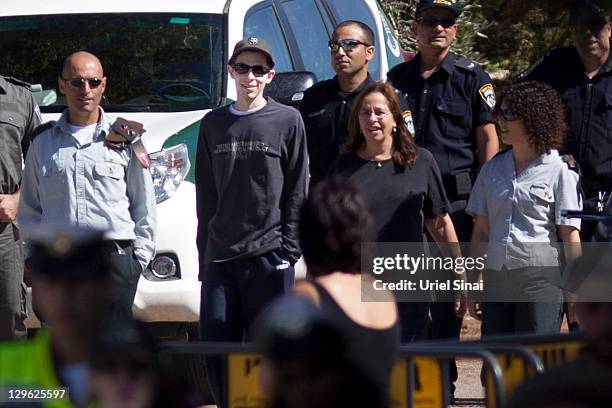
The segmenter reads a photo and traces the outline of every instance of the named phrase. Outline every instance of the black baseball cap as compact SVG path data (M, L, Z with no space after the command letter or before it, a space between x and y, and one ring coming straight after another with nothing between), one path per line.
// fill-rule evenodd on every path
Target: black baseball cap
M570 9L570 21L573 26L590 27L603 26L607 21L607 14L605 10L598 6L595 2L588 0L575 0L571 2Z
M461 7L458 0L420 0L416 8L416 17L420 16L424 11L431 9L443 9L448 10L452 12L456 19L461 13Z
M28 261L33 276L44 276L50 278L74 281L95 279L100 280L107 279L110 275L109 247L113 241L104 240L104 232L96 230L76 227L39 226L35 228L22 228L30 246L30 254Z
M249 37L241 40L235 45L231 58L229 60L229 65L233 64L238 55L245 51L253 51L262 53L268 58L270 66L269 68L274 68L274 61L272 55L272 51L270 46L267 41L260 37Z

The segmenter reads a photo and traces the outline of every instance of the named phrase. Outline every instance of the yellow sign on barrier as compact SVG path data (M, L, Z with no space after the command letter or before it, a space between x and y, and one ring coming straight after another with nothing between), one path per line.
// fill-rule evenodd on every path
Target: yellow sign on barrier
M262 408L267 406L265 398L260 388L260 372L262 359L261 355L255 354L236 353L228 355L228 406L231 408Z
M580 348L583 343L580 341L572 341L568 342L554 342L538 344L537 343L523 345L534 352L541 360L546 370L553 369L573 360L578 356ZM525 363L524 359L517 355L500 354L496 353L496 357L502 369L506 398L510 398L521 383L534 373L530 372ZM492 395L487 395L488 407L495 407L494 399ZM487 385L492 387L492 378L490 374L487 377Z
M408 385L409 387L408 378L408 363L406 359L399 359L394 366L391 374L390 385L390 404L392 408L408 408Z
M404 408L409 406L409 398L414 408L435 408L444 407L443 393L442 370L439 362L436 358L420 357L411 358L407 357L400 357L394 367L391 376L390 390L391 408ZM414 378L410 378L410 362L414 363ZM412 380L414 384L414 389L412 394L409 393L409 383Z
M444 407L444 388L442 372L440 361L434 358L420 357L413 358L414 366L414 385L413 408L433 408Z
M547 370L559 367L568 362L572 361L578 357L579 351L583 344L581 341L574 341L570 342L564 342L544 344L533 344L527 345L541 360Z

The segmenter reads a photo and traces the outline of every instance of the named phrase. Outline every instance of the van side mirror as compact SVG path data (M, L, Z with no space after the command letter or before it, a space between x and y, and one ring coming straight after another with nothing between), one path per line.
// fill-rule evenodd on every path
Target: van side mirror
M264 91L264 96L269 96L281 103L292 106L297 108L300 104L303 97L304 91L316 83L317 79L314 73L307 71L302 71L298 72L285 72L277 73L271 83L267 85Z

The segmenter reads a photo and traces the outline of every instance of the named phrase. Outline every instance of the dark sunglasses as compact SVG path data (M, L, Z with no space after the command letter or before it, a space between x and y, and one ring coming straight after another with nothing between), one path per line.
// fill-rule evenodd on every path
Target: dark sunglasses
M341 48L346 52L352 51L354 49L359 45L363 45L367 47L371 45L358 40L352 39L341 39L339 40L329 40L328 45L332 52L337 52Z
M592 34L597 35L608 23L605 19L594 17L592 18L578 18L569 22L573 30L578 33L586 32L588 29Z
M69 84L74 87L79 88L85 85L85 83L88 83L90 88L94 89L98 87L102 84L103 80L98 78L93 77L95 78L67 78L69 79L61 78L61 79Z
M511 108L502 109L501 107L496 107L494 111L495 116L496 116L498 120L500 118L508 122L516 120L518 118L515 114Z
M236 63L231 65L238 75L242 75L249 74L247 73L252 72L254 76L262 76L270 72L272 68L262 65L254 65L252 66L247 64L241 63Z
M423 24L430 27L435 27L440 25L444 28L448 28L452 26L456 23L456 20L452 18L448 18L432 16L424 16L416 19L417 23Z

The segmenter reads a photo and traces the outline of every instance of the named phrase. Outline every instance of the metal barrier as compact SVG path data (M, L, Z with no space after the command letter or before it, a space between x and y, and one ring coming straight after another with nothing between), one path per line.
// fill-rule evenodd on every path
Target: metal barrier
M487 348L488 345L503 344L521 345L527 347L539 357L543 364L545 369L556 368L564 364L573 360L578 356L580 348L584 345L584 336L580 333L568 333L566 334L542 335L518 335L494 336L479 340L466 342L463 344Z
M408 383L408 392L412 396L408 401L407 405L397 405L413 408L430 408L447 407L450 403L448 367L447 361L457 357L468 357L481 359L485 368L491 375L492 380L485 388L487 400L494 401L496 407L503 407L505 403L504 396L504 386L501 367L491 352L481 349L462 347L460 343L450 344L442 346L438 345L432 345L424 343L400 347L400 361L406 359L409 364L407 372L411 379ZM393 386L391 391L392 401L396 401L395 394L399 390Z
M400 347L398 360L393 370L391 381L391 406L395 408L439 408L448 406L450 399L448 388L448 370L446 362L454 357L469 357L482 359L484 365L491 374L492 379L486 388L487 395L496 407L504 407L504 386L501 367L491 352L480 349L446 345L442 347L431 345L409 345ZM254 344L189 342L166 342L161 344L162 352L169 352L175 354L203 354L224 356L224 376L227 382L228 400L228 407L259 408L265 406L266 400L259 387L260 370L262 358Z

